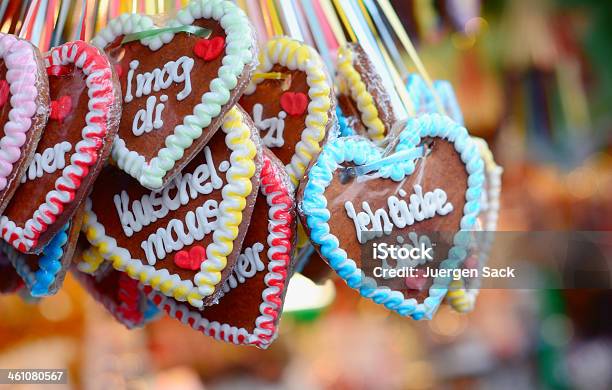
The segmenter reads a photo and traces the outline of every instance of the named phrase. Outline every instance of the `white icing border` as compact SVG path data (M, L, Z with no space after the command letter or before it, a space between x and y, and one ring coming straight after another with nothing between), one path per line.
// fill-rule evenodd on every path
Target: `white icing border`
M201 102L194 107L193 114L185 117L183 123L175 127L174 133L166 137L164 146L154 158L147 163L145 157L137 152L128 149L124 141L117 135L113 145L112 156L119 167L149 189L162 189L164 177L183 156L185 151L202 135L202 129L210 125L213 119L218 117L222 106L228 103L231 97L231 91L237 87L245 67L253 62L256 49L253 38L253 33L249 20L241 9L231 2L223 0L193 0L186 7L179 11L175 19L168 22L166 27L176 27L184 25L192 25L197 19L212 19L219 22L226 34L225 54L222 65L218 71L218 77L210 82L210 91L202 95ZM149 17L137 14L123 14L109 22L107 27L99 32L92 41L94 45L102 49L118 37L124 35L157 28ZM171 32L166 32L140 41L154 51L171 42L175 34Z

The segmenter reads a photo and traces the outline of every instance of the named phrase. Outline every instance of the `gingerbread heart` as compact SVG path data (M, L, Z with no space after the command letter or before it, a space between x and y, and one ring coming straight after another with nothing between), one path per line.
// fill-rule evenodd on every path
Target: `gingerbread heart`
M278 324L282 311L284 298L292 268L292 257L296 224L295 203L292 186L282 164L270 151L266 150L264 154L264 163L261 173L261 185L253 213L252 221L243 244L243 248L229 279L225 281L217 304L207 307L202 312L148 288L148 296L160 309L194 329L219 340L237 344L253 345L262 348L267 348L278 335Z
M49 114L49 88L44 65L38 49L28 42L12 35L0 33L0 215L4 211L19 185L19 181L32 159Z
M417 270L427 262L426 253L439 264L440 269L457 269L465 258L469 244L469 230L475 229L484 177L482 159L466 130L446 117L438 115L427 115L408 120L404 130L392 145L395 150L392 155L384 156L381 150L361 137L341 138L327 143L309 171L298 195L302 223L309 229L312 242L332 268L353 288L359 290L360 294L404 316L411 316L416 319L431 318L445 295L450 281L448 277L436 277L425 295L406 286L404 277L400 274L392 280L400 285L384 283L386 276L380 273L384 268L385 257L373 258L374 251L382 248L371 244L382 238L390 238L396 246L408 249L420 248L421 257L410 261L406 268ZM438 233L437 245L428 244L431 233Z
M260 55L260 63L248 88L240 100L240 104L252 117L261 135L263 143L284 163L292 182L296 187L310 161L319 151L334 121L335 104L332 87L324 65L318 53L308 45L286 37L277 37L268 41Z
M250 221L257 192L262 158L256 129L246 113L236 106L225 117L221 129L181 173L160 191L147 190L127 174L113 167L106 168L97 181L91 196L86 203L86 214L83 227L88 239L115 268L179 301L186 301L197 307L212 303L220 293L224 281L229 278ZM176 265L176 255L182 250L189 252L198 245L207 249L205 259L197 270Z
M61 288L66 274L71 264L73 255L81 225L81 217L77 217L76 219L67 223L53 238L43 249L41 255L31 254L25 254L21 253L4 241L0 241L0 253L8 259L15 268L17 272L24 282L32 297L43 297L53 295Z
M348 124L357 134L365 136L377 143L382 142L390 133L397 120L397 116L380 77L374 69L374 66L362 46L357 43L351 43L340 48L338 52L338 58L336 80L336 85L338 89L338 103Z
M159 311L143 293L139 283L124 273L111 269L100 269L96 274L92 275L86 274L73 267L71 271L73 275L93 298L104 306L113 316L118 321L130 329L141 327L157 317ZM78 249L74 259L78 263L83 252L91 249L86 241L79 239Z
M169 21L166 28L156 27L150 17L134 14L124 14L110 21L107 28L100 31L92 41L97 46L104 49L121 70L120 80L123 93L123 113L119 133L113 147L112 157L119 167L149 189L161 189L197 155L220 127L224 115L236 102L246 87L255 61L256 46L250 23L243 11L230 1L214 0L193 0L177 14L176 19ZM200 37L206 29L210 30L210 37Z
M112 141L116 135L120 111L119 88L107 57L95 48L82 41L75 41L52 49L45 57L45 64L50 71L48 76L52 101L57 102L53 118L49 120L37 148L33 160L22 177L20 186L0 219L1 237L23 253L38 253L72 217L87 194L110 153ZM68 71L59 71L64 68Z

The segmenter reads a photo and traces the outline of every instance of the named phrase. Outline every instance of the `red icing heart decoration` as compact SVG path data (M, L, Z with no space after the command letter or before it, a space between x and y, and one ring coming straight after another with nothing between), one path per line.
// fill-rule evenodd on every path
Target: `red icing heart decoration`
M7 81L5 80L0 80L0 107L4 106L8 100L9 94L9 90L10 88Z
M405 278L405 284L409 289L414 290L421 291L427 282L428 278L425 275L426 270L422 269L417 269L416 276L409 276Z
M174 257L174 262L178 267L189 270L199 270L201 265L206 259L206 250L201 246L193 246L189 251L183 250L179 251Z
M225 38L220 36L210 39L205 38L198 40L193 49L195 54L199 57L206 61L211 61L219 57L223 51L225 47Z
M72 101L70 96L65 95L56 100L51 101L51 109L50 118L61 122L69 115L72 110Z
M285 92L281 97L280 103L282 108L288 115L293 116L300 116L305 113L308 106L308 98L305 93Z

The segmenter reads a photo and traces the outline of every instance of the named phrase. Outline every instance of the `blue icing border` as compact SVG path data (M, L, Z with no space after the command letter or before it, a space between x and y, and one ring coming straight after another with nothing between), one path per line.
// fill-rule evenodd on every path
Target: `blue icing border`
M413 103L417 115L430 114L438 112L438 108L435 99L427 85L421 76L417 74L410 74L407 80L406 87ZM445 80L437 80L433 82L433 87L445 110L448 116L460 125L464 125L464 118L451 83Z
M55 281L58 274L62 269L62 265L61 260L64 254L64 247L68 240L68 231L71 223L67 223L51 240L43 249L39 261L39 269L35 272L32 271L22 256L26 256L7 246L4 250L13 250L18 258L12 258L11 260L21 278L22 278L33 297L44 297L52 294L56 291L50 291L50 288ZM13 257L11 256L7 254L8 257Z
M339 126L340 132L340 136L343 137L349 136L356 135L356 134L353 128L349 126L346 117L344 116L342 111L339 105L336 106L336 111L337 121Z
M147 299L145 303L145 307L143 311L143 325L144 325L149 322L155 320L161 313L161 311L151 300Z
M382 151L363 137L347 137L330 141L323 148L317 160L308 173L303 198L300 207L306 218L306 222L311 232L311 240L319 246L322 254L328 261L330 265L351 288L358 289L361 295L370 299L403 316L410 316L415 319L431 318L447 293L451 278L436 278L429 290L429 296L422 302L417 302L415 298L405 299L401 292L377 286L375 280L365 277L364 273L339 245L337 237L330 232L329 221L332 215L327 207L328 202L324 194L333 179L333 173L343 162L351 162L358 166L378 161L382 158ZM420 117L409 119L400 135L396 151L417 147L422 137L439 137L451 142L465 164L468 175L468 188L459 231L454 236L454 245L449 251L449 258L441 262L440 267L447 268L458 268L467 255L471 237L466 232L477 227L476 219L480 209L480 197L484 180L484 163L476 147L466 129L445 116L437 114L426 114ZM378 172L383 176L398 182L414 171L415 162L410 160L410 164L395 164L383 168Z

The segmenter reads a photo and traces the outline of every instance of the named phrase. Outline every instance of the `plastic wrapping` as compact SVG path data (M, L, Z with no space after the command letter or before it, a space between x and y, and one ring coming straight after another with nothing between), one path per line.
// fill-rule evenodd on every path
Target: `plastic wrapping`
M480 209L482 186L484 180L483 163L477 148L465 129L446 117L434 114L408 120L404 125L405 130L384 151L362 137L345 137L328 143L307 175L307 181L299 188L299 210L303 223L308 229L311 240L321 255L349 286L359 290L361 294L404 316L411 316L416 319L431 317L446 294L451 278L421 275L425 270L458 269L467 255L471 239L469 231L478 228L476 219ZM400 247L415 247L427 244L434 249L424 252L433 253L432 259L423 259L401 263L415 269L416 274L385 280L374 273L377 266L396 268L401 264L373 258L375 244L383 243ZM376 167L366 174L350 175L352 166ZM423 150L421 157L399 160L396 156L409 155Z

